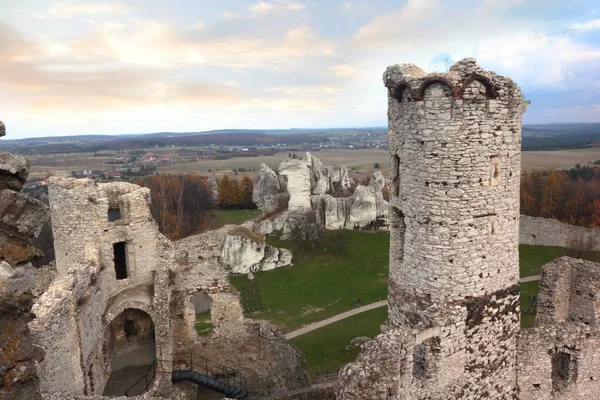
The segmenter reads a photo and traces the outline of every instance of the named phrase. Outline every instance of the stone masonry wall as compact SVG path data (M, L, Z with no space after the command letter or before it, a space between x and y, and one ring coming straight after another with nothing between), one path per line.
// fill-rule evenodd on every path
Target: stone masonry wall
M597 350L600 343L600 334L598 290L600 286L600 264L568 257L562 257L543 266L539 289L535 326L520 333L518 343L518 376L519 399L528 400L597 398L599 393L600 369L600 355Z
M582 227L572 225L555 220L543 218L521 215L520 219L519 242L523 244L545 246L556 246L568 248L572 246L574 240L583 239L585 242L591 239L590 243L593 245L590 249L596 251L600 251L600 229Z
M122 182L99 184L87 179L74 179L57 176L48 181L57 259L56 264L57 276L46 292L41 295L34 306L36 317L30 324L35 342L46 351L46 358L39 363L42 393L59 393L71 396L97 395L102 393L116 358L120 367L126 366L128 353L155 343L155 351L162 374L157 375L153 393L157 396L170 396L171 384L168 374L172 367L173 352L188 350L203 340L194 331L195 315L192 299L195 293L203 292L212 298L211 317L213 329L208 339L211 345L226 348L233 340L242 346L251 329L243 315L238 293L229 282L228 276L234 267L223 256L224 244L233 233L229 227L173 242L161 235L150 211L150 194L148 189ZM274 366L279 360L274 352L262 356L262 364ZM263 368L253 373L261 378L286 373ZM227 364L223 351L212 354L212 361ZM134 334L127 334L125 326L125 319L132 319ZM302 356L297 355L297 364L306 370ZM269 257L272 263L282 262L283 258ZM292 346L282 341L281 350Z
M447 74L428 74L413 65L405 64L389 67L383 76L388 92L391 197L390 204L390 237L389 332L380 336L363 350L363 355L342 372L340 398L439 399L513 399L516 395L516 338L519 331L518 281L519 178L520 172L521 117L525 109L520 88L509 79L484 70L470 58L455 63Z

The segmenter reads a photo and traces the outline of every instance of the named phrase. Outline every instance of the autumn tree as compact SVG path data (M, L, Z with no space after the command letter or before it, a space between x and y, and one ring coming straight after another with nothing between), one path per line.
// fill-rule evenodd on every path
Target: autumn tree
M235 178L231 178L225 175L219 180L219 198L218 203L221 208L230 209L253 209L257 207L252 200L252 195L254 182L249 176L245 176L240 179Z
M134 182L151 190L151 212L158 225L160 231L172 240L183 238L195 233L204 221L205 216L214 206L213 193L207 178L195 174L177 175L160 174L142 178Z

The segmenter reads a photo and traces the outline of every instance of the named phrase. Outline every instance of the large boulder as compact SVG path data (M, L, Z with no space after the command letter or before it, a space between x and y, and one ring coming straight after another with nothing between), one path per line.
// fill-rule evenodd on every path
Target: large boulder
M252 199L259 209L266 213L274 212L279 206L279 195L281 191L281 187L279 178L275 172L269 167L266 164L262 163L258 172L254 185Z
M29 197L21 192L17 192L6 189L0 190L0 256L9 262L14 265L31 261L37 258L41 253L31 245L30 238L37 236L49 217L49 211L47 206L38 200Z
M26 159L16 154L4 152L0 152L0 189L10 189L16 191L20 191L22 188L26 180L29 173L29 164Z
M348 213L348 217L346 221L346 228L350 229L363 228L377 220L377 195L374 188L360 185L356 187L350 201L350 208Z
M267 244L263 237L245 228L239 226L237 227L229 228L221 250L221 259L234 274L247 274L251 272L264 271L291 265L291 253L287 250L274 247Z
M288 204L289 211L299 211L303 210L307 211L311 209L310 195L311 195L312 158L309 152L303 156L299 157L294 156L284 158L281 162L279 168L279 174L287 178L287 191L290 197Z

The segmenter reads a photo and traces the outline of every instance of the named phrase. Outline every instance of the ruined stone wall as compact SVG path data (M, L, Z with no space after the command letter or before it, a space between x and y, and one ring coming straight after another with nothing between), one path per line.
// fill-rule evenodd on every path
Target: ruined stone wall
M568 257L561 257L543 266L539 289L535 327L520 332L518 343L518 384L521 400L598 398L599 386L600 355L597 350L600 343L600 325L598 319L598 290L600 286L600 264Z
M35 341L46 350L48 356L39 364L43 392L83 396L102 393L110 372L132 364L129 355L154 345L161 372L157 377L157 394L165 394L171 390L169 375L173 353L199 345L203 355L206 344L222 349L234 343L246 350L238 352L239 357L252 357L245 362L259 360L270 367L279 363L280 353L291 347L284 341L278 342L280 352L260 353L250 356L247 343L255 338L255 328L244 316L237 291L229 282L228 275L241 265L224 249L227 242L242 243L234 249L249 247L243 244L261 239L250 231L231 226L173 242L161 235L151 215L149 190L126 183L97 184L87 179L79 180L57 176L50 180L49 189L57 256L57 277L35 305L37 318L31 323ZM207 337L199 337L194 330L196 319L193 297L199 291L211 297L212 333ZM285 262L289 265L291 257L281 257L282 251L265 245L262 239L262 256L256 259L261 268ZM288 372L274 371L266 367L250 370L258 380ZM226 351L211 352L211 360L237 368L236 364L228 363ZM302 356L295 353L301 366L306 371ZM118 252L114 244L125 243Z
M390 232L389 335L383 335L367 348L364 360L349 365L343 373L341 399L350 399L359 392L358 398L457 399L513 399L516 395L516 337L519 331L518 280L519 179L520 169L521 117L525 109L520 88L509 79L484 70L470 58L455 63L447 74L428 74L413 65L405 64L389 67L383 77L389 91L388 101L391 197L390 204ZM372 368L385 376L376 378L377 389L367 389L365 376L376 375ZM366 363L379 358L392 364L390 371ZM390 351L397 352L389 356L381 354ZM380 397L388 390L390 397Z
M539 285L536 319L536 326L548 325L566 322L577 322L592 326L598 326L600 317L600 301L598 297L600 286L600 269L597 263L582 260L569 257L561 257L545 265L542 270L542 278Z
M518 353L519 361L517 375L520 400L559 400L596 399L600 391L598 387L600 378L600 354L597 350L600 345L600 330L596 327L591 327L581 323L567 323L569 324L546 325L525 330L520 334L518 342Z
M519 240L521 244L544 246L573 247L573 242L578 240L583 239L585 243L589 243L592 245L589 250L600 251L600 229L582 227L572 225L555 220L543 218L520 215L520 221Z
M128 308L140 309L151 315L156 337L157 356L164 360L171 352L169 269L171 260L168 256L169 242L160 235L149 211L149 193L147 189L124 183L98 184L86 179L78 180L55 177L50 179L49 190L56 250L58 276L46 293L39 298L35 306L36 319L31 323L35 341L47 351L47 357L39 364L42 392L61 392L80 395L101 393L111 370L112 357L119 355L107 350L108 342L113 339L110 334L109 324ZM124 241L124 258L127 266L118 275L113 244ZM109 217L109 208L119 211L119 219Z

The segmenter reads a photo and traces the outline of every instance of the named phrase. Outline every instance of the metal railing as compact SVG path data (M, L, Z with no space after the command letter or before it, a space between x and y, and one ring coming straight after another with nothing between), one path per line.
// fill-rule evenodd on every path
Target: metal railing
M238 391L246 393L247 389L247 382L245 377L237 370L233 369L212 361L203 356L191 352L187 353L178 353L173 355L173 371L183 370L186 371L192 371L207 376L215 381L224 385L232 390Z
M317 372L310 375L310 379L311 385L317 383L331 380L332 379L337 379L340 370L338 369L336 370L331 370L333 371L326 370L321 372Z
M243 394L245 397L247 393L247 382L245 377L238 371L215 362L211 361L205 357L191 352L173 354L172 360L167 360L172 363L172 374L177 371L185 371L194 372L208 378L213 382L220 385L222 390L226 390L225 394L230 395L237 393ZM129 388L125 391L126 397L137 396L149 391L153 384L157 373L166 372L157 370L157 363L164 360L155 359L144 375ZM216 389L209 386L205 386L209 388Z
M126 390L125 394L127 397L136 396L140 395L148 391L155 379L156 373L156 366L157 360L155 359L146 372L141 378L128 389Z

